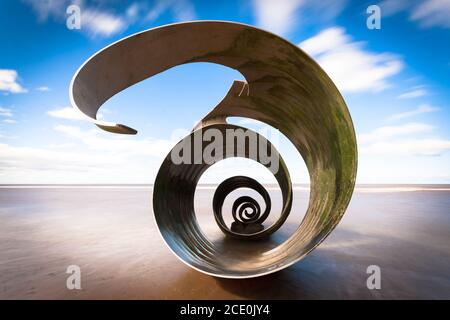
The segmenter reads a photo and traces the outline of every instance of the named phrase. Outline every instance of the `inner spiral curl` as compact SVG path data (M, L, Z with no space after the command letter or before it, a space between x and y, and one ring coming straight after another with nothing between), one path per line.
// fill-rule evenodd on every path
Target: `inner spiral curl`
M267 218L271 210L271 199L266 189L258 182L250 177L242 176L234 176L222 182L216 190L213 199L213 210L216 221L222 231L226 234L235 238L240 238L251 239L253 235L260 237L268 235L268 231L264 232L264 228L263 223ZM232 207L232 214L234 221L229 229L224 220L222 210L226 197L232 192L241 188L246 188L251 189L259 193L265 202L265 210L261 215L261 208L258 202L250 196L242 196L235 200Z
M244 224L256 223L260 215L261 208L256 200L248 196L244 196L237 199L233 205L232 212L233 217L236 222L240 222ZM238 213L235 212L238 210ZM250 213L247 211L250 210Z

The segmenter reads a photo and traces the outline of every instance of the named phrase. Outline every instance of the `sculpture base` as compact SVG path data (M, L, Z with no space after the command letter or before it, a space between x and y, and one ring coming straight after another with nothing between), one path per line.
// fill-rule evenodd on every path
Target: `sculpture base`
M253 234L261 231L264 230L264 226L261 224L249 223L251 224L246 224L239 222L234 221L236 222L232 222L231 227L231 231L242 234Z

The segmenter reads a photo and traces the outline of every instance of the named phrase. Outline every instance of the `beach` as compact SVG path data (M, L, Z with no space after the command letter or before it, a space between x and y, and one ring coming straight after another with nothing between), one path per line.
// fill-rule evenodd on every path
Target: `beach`
M221 279L202 274L190 268L173 255L159 234L152 212L152 186L142 185L80 186L0 186L0 299L450 299L450 185L358 185L346 213L337 227L324 242L305 258L287 269L263 277L243 280ZM196 211L200 226L212 241L223 241L224 236L215 223L210 205L215 187L206 185L197 188ZM300 223L308 202L308 187L299 185L294 187L294 200L292 212L283 227L272 236L271 243L279 243L288 238ZM78 265L81 271L81 290L70 290L66 288L67 268L71 265ZM378 265L381 271L381 289L369 290L366 285L367 269L371 265ZM275 188L270 187L274 213L280 206L280 197Z

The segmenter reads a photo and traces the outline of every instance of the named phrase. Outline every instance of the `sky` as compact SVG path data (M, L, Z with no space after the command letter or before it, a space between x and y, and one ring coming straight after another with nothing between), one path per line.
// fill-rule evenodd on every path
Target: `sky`
M0 184L95 183L153 183L163 159L173 146L214 106L221 100L234 79L244 80L239 72L219 65L200 63L179 66L157 75L121 92L107 101L100 111L102 120L127 124L140 132L134 136L122 136L104 132L91 123L84 121L69 103L69 86L72 76L83 62L100 49L128 35L169 23L196 20L225 20L250 24L278 34L304 50L317 61L333 80L343 95L351 114L357 135L358 149L358 183L450 183L450 0L387 0L371 1L321 0L239 0L217 1L173 0L137 1L25 0L21 1L1 0L0 6ZM233 122L253 129L269 137L280 151L288 166L294 183L308 183L308 174L302 159L287 139L262 123L237 118ZM237 174L247 174L265 183L275 181L265 168L248 160L229 159L216 164L207 171L200 182L212 183ZM69 29L66 24L68 7L73 3L81 9L81 29ZM369 29L367 7L377 5L381 10L380 29Z

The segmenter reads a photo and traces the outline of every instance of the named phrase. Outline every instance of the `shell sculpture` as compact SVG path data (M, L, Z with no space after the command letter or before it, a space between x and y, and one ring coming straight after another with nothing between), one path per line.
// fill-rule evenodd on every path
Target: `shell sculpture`
M251 26L237 23L217 21L196 21L168 25L141 32L113 43L95 54L79 68L72 80L70 94L73 106L87 116L101 129L117 134L136 134L137 131L125 125L100 121L95 118L102 104L117 93L141 81L175 66L196 62L209 62L223 65L241 72L246 81L235 81L222 101L203 118L190 134L179 142L163 161L153 186L153 209L156 222L163 238L173 253L189 266L203 273L224 278L247 278L261 276L284 269L303 258L324 240L340 221L352 196L357 170L357 151L355 134L350 114L339 91L321 67L299 48L278 36ZM262 225L271 212L271 199L263 185L250 177L236 176L223 181L215 190L212 209L217 225L228 239L248 246L248 250L232 252L209 240L199 226L194 209L194 194L200 177L214 163L229 157L244 157L259 162L270 170L278 182L282 197L282 207L278 220L268 227ZM227 123L227 118L236 116L254 119L276 128L290 140L303 158L310 175L310 197L307 212L294 233L284 242L267 250L254 250L254 243L267 238L281 227L291 211L293 190L288 170L282 157L270 142L250 129ZM225 199L231 192L240 188L254 189L265 201L263 213L259 203L251 197L241 196L232 204L233 222L230 227L225 221L222 210ZM216 147L216 155L207 161L202 158L202 152L207 151L209 139L205 139L206 134L225 137L229 133L242 132L247 139L223 139ZM264 155L269 149L278 162L269 164ZM256 149L247 142L254 137L258 143ZM173 154L182 154L183 161L174 160ZM194 141L200 142L200 148L192 148Z

